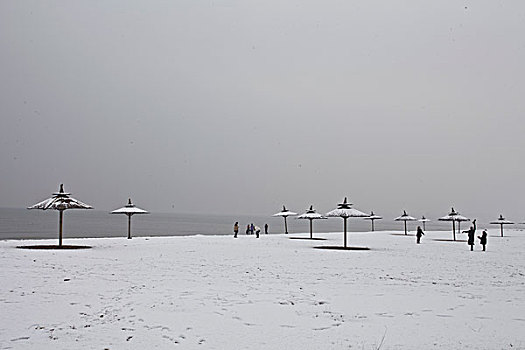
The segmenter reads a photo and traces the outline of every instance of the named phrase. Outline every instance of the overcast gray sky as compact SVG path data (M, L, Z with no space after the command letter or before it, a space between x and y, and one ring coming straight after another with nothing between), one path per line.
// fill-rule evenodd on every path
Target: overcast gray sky
M444 215L453 204L463 215L494 218L501 213L516 220L525 220L525 165L522 158L525 147L525 1L442 1L263 0L170 1L29 1L7 0L0 2L0 207L25 207L49 196L61 182L79 199L105 211L121 206L130 195L137 204L152 211L269 214L278 210L283 203L300 212L312 203L323 212L331 209L347 195L358 209L397 217L404 208L414 215Z

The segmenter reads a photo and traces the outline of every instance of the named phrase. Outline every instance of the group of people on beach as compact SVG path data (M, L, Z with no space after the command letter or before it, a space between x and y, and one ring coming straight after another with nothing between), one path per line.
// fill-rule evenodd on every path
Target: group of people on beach
M467 234L468 235L468 239L467 243L470 247L472 252L474 250L475 240L476 223L476 219L474 219L471 226L468 230L462 232ZM487 237L488 235L486 229L484 229L481 236L478 236L479 241L483 248L483 251L486 251Z
M245 233L247 234L245 235L255 235L258 239L261 231L261 229L259 226L255 226L252 222L251 224L247 224ZM233 230L234 230L234 238L238 238L239 227L239 223L235 222ZM268 234L269 225L265 224L264 226L265 234Z
M471 252L472 251L474 250L475 240L475 233L477 228L476 225L476 219L472 220L472 224L468 230L462 231L462 233L466 233L468 237L467 243L470 247ZM486 251L487 238L488 234L486 229L484 229L481 236L478 236L479 241L483 248L483 251ZM416 236L416 244L420 244L421 237L425 234L424 233L420 226L417 227Z
M472 252L474 249L475 239L476 223L476 219L473 219L471 227L467 230L462 232L468 234L468 239L467 243L470 247ZM259 238L261 230L260 226L256 226L252 223L247 224L245 233L248 235L254 235L255 233L256 238ZM486 251L487 238L488 234L486 229L484 229L481 236L477 236L483 248L483 251ZM421 239L424 233L421 226L418 226L416 232L416 243L420 245ZM239 226L239 222L235 222L233 229L234 233L234 238L238 238ZM268 234L268 225L267 222L264 226L265 234Z

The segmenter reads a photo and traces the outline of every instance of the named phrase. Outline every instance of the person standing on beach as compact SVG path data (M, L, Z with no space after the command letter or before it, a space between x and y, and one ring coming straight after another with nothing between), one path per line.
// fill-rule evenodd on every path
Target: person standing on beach
M250 231L250 226L251 225L247 224L246 231L246 235L249 235Z
M417 236L417 244L420 244L420 240L422 236L423 234L424 236L424 233L420 226L418 226L417 229L416 238Z
M474 219L472 223L474 224L466 231L462 231L465 233L467 233L468 237L468 241L467 244L472 248L469 250L473 251L474 246L475 242L474 243L475 238L476 224L476 219Z
M239 229L239 227L238 222L235 222L233 230L234 230L234 238L237 238L238 233Z
M484 229L481 236L478 236L478 238L480 241L480 243L483 247L483 251L486 251L487 237L488 236L487 231L488 230Z
M251 223L250 228L250 234L253 235L255 230L255 227L253 223Z
M266 223L264 227L265 229L265 234L268 234L268 229L269 227L267 223Z

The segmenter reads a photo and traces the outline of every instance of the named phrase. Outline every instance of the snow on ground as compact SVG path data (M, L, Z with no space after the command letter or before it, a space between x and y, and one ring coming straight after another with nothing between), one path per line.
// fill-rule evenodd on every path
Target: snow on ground
M288 237L309 235L261 235L260 239L242 234L237 240L227 236L159 237L146 238L66 239L65 244L91 245L93 249L83 250L49 251L15 249L16 245L49 244L57 241L0 241L0 349L241 349L525 349L525 232L507 230L507 237L500 238L496 229L489 234L488 252L482 253L479 244L474 252L469 251L466 243L435 240L451 238L451 232L429 232L417 246L414 236L405 236L398 232L349 233L348 245L371 247L370 251L344 251L313 249L317 246L342 244L342 233L316 234L327 241L292 240Z

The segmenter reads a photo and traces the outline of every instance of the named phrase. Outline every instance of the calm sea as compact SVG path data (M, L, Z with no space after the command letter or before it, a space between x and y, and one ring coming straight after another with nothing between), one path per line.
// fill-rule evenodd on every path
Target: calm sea
M270 216L214 215L153 213L146 215L135 215L132 219L132 236L159 236L208 235L227 235L232 234L232 228L235 221L239 221L240 229L240 234L244 234L247 223L252 223L263 228L265 223L268 223L270 233L283 233L284 228L283 219ZM56 238L58 230L58 211L47 211L7 208L0 208L0 239L37 239ZM64 212L64 238L115 237L127 235L127 215L112 215L107 212L92 210L69 210ZM325 220L314 220L314 232L343 232L343 220L338 218L332 218ZM292 218L288 218L289 233L300 233L309 232L308 220L300 220ZM375 230L403 230L403 224L392 220L376 220L375 225ZM349 219L348 231L370 231L370 221L361 219ZM450 224L441 222L427 223L427 229L434 230L450 230ZM418 223L409 223L409 230L414 230Z

